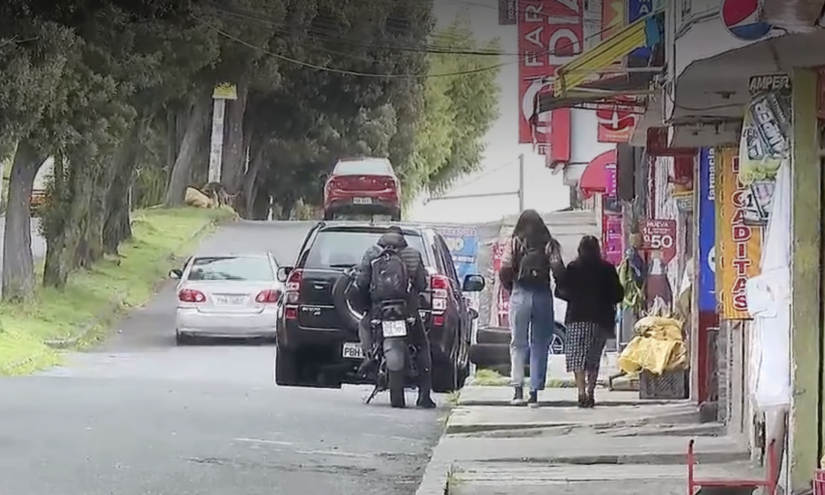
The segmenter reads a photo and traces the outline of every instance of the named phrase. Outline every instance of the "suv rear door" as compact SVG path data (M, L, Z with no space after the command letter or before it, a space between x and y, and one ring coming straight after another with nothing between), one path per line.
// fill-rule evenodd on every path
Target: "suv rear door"
M322 329L345 329L346 325L335 308L332 291L336 281L341 277L344 269L358 265L369 248L377 244L380 236L387 232L387 227L375 226L342 225L323 227L318 229L309 243L309 247L300 255L297 268L302 271L302 277L298 313L298 323L300 327ZM419 233L412 230L405 230L404 234L409 245L419 250L423 249L423 241Z

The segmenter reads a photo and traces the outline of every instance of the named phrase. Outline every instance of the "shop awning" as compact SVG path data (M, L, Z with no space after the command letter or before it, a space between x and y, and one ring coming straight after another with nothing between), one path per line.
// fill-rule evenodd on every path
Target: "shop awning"
M783 28L791 32L809 32L821 27L825 6L822 0L763 0L760 20L768 23L773 26Z
M619 30L614 34L590 50L586 51L571 61L557 68L555 72L554 93L556 97L566 97L571 90L577 89L596 74L607 69L613 64L618 62L638 48L656 45L659 41L659 26L656 16L645 16Z
M607 79L602 79L582 84L578 89L571 91L564 97L559 97L552 93L541 93L537 96L534 111L535 115L561 108L574 108L595 109L601 104L610 103L612 98L616 96L645 96L650 94L651 85L656 73L633 73Z
M578 186L586 200L597 193L605 193L607 190L608 170L611 165L615 165L617 161L617 153L615 149L600 154L588 163L579 180Z

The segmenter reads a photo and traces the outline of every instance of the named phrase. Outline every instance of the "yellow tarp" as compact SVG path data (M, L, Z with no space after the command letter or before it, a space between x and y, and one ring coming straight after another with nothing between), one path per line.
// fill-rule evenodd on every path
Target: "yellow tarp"
M687 365L687 353L682 334L682 323L678 320L672 318L659 316L646 316L638 321L634 327L637 334L619 356L618 365L626 373L632 373L645 370L657 375L669 370L682 369Z

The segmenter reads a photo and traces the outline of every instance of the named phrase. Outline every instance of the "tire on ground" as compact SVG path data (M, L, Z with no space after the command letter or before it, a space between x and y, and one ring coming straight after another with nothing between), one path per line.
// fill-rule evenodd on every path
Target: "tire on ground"
M486 327L477 329L477 335L476 340L477 344L509 344L511 334L509 329L505 327Z
M284 350L281 346L276 346L275 373L275 380L277 385L282 386L299 386L299 372L293 351Z
M509 366L510 360L510 351L509 344L477 344L470 347L470 359L472 363L481 368L490 369L494 367L505 365Z

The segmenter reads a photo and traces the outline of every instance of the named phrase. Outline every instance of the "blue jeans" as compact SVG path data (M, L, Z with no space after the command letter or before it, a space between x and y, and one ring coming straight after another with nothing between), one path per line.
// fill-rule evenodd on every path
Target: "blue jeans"
M515 284L510 296L509 309L509 318L511 333L510 353L511 359L511 377L513 386L524 386L524 370L529 358L530 372L530 390L535 391L544 390L546 381L549 347L555 330L553 296L549 289L530 289Z

